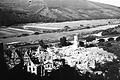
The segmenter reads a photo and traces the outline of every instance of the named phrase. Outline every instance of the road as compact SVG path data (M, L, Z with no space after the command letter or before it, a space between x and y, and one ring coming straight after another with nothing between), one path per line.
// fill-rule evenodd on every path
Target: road
M67 36L78 33L89 33L93 31L100 30L104 30L109 28L113 28L118 25L120 25L120 24L115 24L117 25L111 25L101 26L93 28L80 30L71 31L67 32L53 33L47 33L38 35L34 35L23 37L17 37L2 39L0 39L0 42L7 43L19 41L25 42L29 42L37 40L42 40L40 39L47 40L59 40L61 37L66 36Z

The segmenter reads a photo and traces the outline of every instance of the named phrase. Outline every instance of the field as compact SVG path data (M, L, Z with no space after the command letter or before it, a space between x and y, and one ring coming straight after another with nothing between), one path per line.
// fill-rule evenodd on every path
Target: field
M35 32L33 31L27 30L15 28L7 27L9 28L1 28L0 31L0 37L5 37L18 35L23 34L31 34Z
M112 28L118 25L119 23L120 25L120 19L102 19L100 20L88 20L74 21L70 22L54 23L30 23L21 25L11 26L10 26L6 28L0 28L0 42L7 43L9 43L15 41L29 42L37 40L42 40L40 39L47 40L59 40L61 37L66 36L68 38L72 35L76 34L77 33L83 34L87 34L97 30L104 30L110 28ZM69 26L71 30L72 29L76 29L75 30L67 31L58 32L54 32L54 30L59 30L57 29L61 30L64 29L65 26ZM40 34L35 35L34 33L37 32L44 31L44 30L48 31L52 31L53 29L53 32L47 33L48 32L43 32ZM90 28L87 28L88 27ZM26 35L23 35L24 34Z
M118 25L118 24L114 25L111 25L101 26L94 28L79 30L65 32L55 33L48 33L36 35L32 35L24 37L15 37L3 39L0 39L1 42L6 43L15 42L16 41L29 42L37 40L42 40L40 39L47 40L59 40L61 37L66 36L68 38L70 38L68 37L77 33L84 34L90 33L97 30L104 30L110 28L112 28Z
M76 21L66 22L52 23L30 23L23 26L21 27L31 27L38 28L51 29L51 28L54 29L61 29L65 27L65 26L69 26L70 28L81 27L82 27L81 25L85 26L83 27L87 26L93 27L94 26L103 25L108 24L109 21L111 24L115 23L113 24L118 23L120 23L120 19L101 19L99 20L86 20Z

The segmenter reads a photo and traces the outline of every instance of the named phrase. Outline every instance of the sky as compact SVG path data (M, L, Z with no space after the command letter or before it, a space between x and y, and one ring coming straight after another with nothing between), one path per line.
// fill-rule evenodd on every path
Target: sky
M120 0L88 0L90 1L94 1L103 3L112 5L120 7Z

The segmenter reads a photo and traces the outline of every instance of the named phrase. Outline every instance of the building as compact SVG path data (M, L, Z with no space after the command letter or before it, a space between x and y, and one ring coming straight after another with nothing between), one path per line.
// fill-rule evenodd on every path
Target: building
M53 61L45 61L44 63L44 67L47 72L51 72L53 69Z
M62 59L54 59L53 61L54 69L58 69L62 66L64 65L62 64L65 64Z
M39 65L35 65L31 60L28 54L28 51L26 51L24 55L24 66L26 66L27 73L28 72L33 73L37 75L37 66Z
M26 51L23 57L24 59L24 65L28 64L28 63L30 60L30 58L28 54L27 55L27 51Z
M73 48L76 49L77 49L79 44L78 40L78 36L77 33L74 37Z
M29 72L33 73L37 75L37 66L39 66L35 64L30 60L27 64L27 72Z

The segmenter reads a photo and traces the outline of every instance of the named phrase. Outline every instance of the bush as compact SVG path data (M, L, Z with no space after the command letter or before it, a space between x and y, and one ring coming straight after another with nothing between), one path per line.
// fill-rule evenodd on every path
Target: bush
M109 30L105 30L102 32L102 36L109 35L110 35L110 31Z
M91 42L96 39L96 36L89 36L85 38L87 42Z
M116 38L116 41L120 41L120 36Z
M104 46L108 47L112 47L112 44L110 43L106 43L106 45Z
M105 29L102 33L102 36L111 35L115 35L120 33L116 31L115 28L111 28L106 30Z
M22 34L20 35L16 36L18 37L22 37L29 36L29 34Z
M90 29L89 25L88 27L87 25L86 29Z
M67 42L66 37L62 37L61 39L60 37L60 43L59 45L58 43L59 47L72 45L72 43L71 42Z
M97 44L99 45L97 46L105 46L105 42L101 42Z
M39 35L40 33L39 32L35 32L34 35Z
M92 47L96 47L96 45L94 44L90 44L88 45L87 43L86 48Z
M100 39L97 41L101 42L105 42L105 39Z
M114 38L109 38L108 41L114 41Z
M65 46L69 46L73 44L71 42L67 42L67 45Z
M64 27L65 31L67 31L71 28L68 26L66 26Z
M29 36L29 34L23 34L20 36Z
M39 44L42 48L47 49L48 45L45 45L45 44L42 39L41 41L40 39Z
M84 47L84 45L85 47L84 42L80 41L79 44L79 46Z
M66 38L67 37L64 37L60 38L60 45L62 46L66 46L67 45Z

